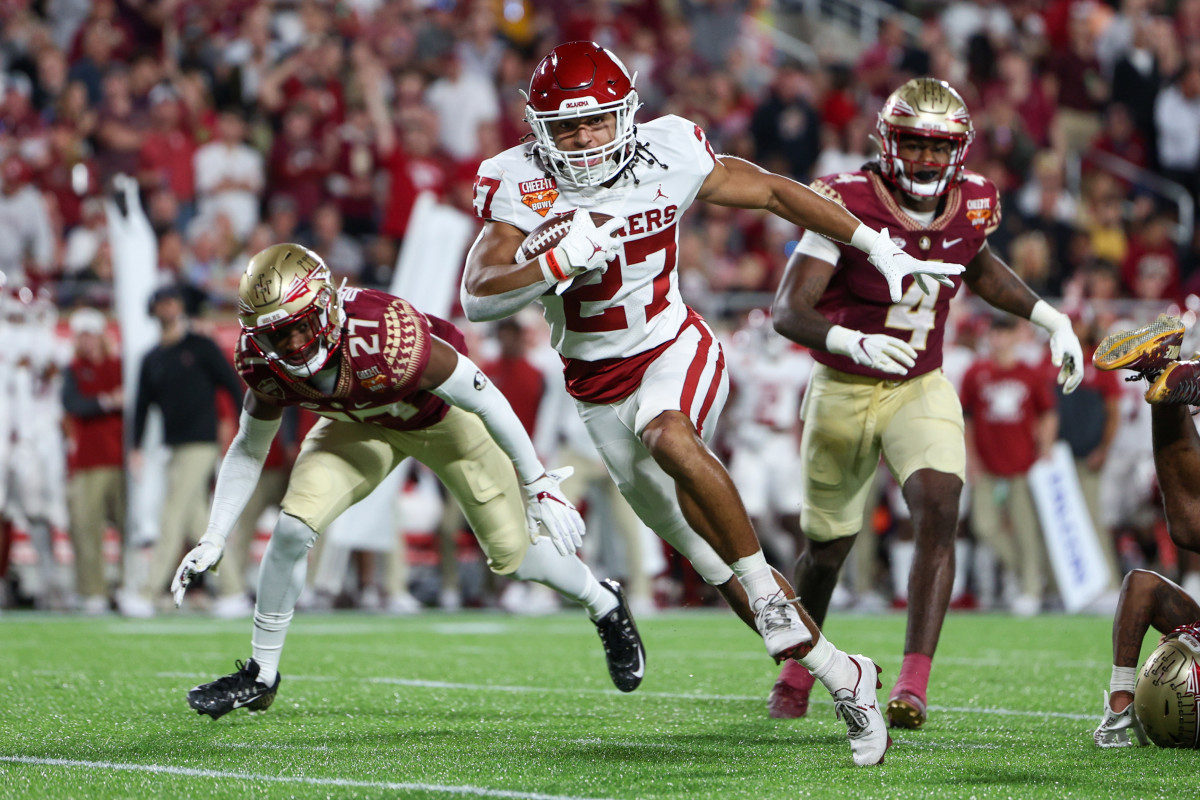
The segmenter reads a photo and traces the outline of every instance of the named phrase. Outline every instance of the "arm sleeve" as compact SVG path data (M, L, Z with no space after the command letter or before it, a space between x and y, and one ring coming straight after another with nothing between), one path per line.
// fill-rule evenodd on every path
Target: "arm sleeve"
M69 369L64 371L61 397L64 411L76 417L94 417L106 413L96 396L86 396L80 391L73 371Z
M797 245L795 252L818 259L836 266L840 259L840 249L837 243L811 230L806 230Z
M504 396L470 359L460 354L455 368L450 376L440 385L430 391L449 403L478 415L493 438L512 460L523 483L529 483L541 477L545 470L524 427Z
M225 455L218 472L208 526L202 539L223 547L228 534L232 530L254 491L274 437L280 426L282 419L264 420L253 417L243 409L239 424L239 429Z
M472 322L480 322L497 320L513 315L546 292L548 285L544 282L536 282L528 286L499 294L482 297L472 295L467 292L465 286L460 286L460 301L467 318Z

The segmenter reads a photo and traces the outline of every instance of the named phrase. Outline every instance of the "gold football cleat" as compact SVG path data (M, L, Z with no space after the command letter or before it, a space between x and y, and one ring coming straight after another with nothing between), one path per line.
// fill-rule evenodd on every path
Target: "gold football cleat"
M1152 323L1134 330L1115 332L1106 337L1097 348L1093 357L1093 363L1098 369L1109 371L1123 368L1152 376L1161 371L1180 357L1180 347L1185 331L1182 320L1178 317L1162 314Z

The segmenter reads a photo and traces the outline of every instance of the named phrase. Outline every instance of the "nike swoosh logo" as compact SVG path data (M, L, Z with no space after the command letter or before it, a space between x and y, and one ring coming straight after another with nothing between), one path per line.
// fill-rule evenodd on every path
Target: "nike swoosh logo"
M633 676L639 679L643 677L645 665L642 651L639 647L638 652L638 668L632 672Z
M961 236L952 240L944 240L942 243L943 248L947 249L959 243L963 240Z
M369 401L365 403L355 403L354 406L355 409L361 409L372 405L374 404Z

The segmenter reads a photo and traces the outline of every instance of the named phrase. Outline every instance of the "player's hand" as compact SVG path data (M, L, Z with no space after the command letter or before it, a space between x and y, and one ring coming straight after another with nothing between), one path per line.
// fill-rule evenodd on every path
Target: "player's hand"
M919 260L905 252L891 240L888 228L883 228L869 250L868 260L884 277L887 282L891 301L896 304L902 297L902 281L905 276L912 275L923 293L930 294L930 287L926 281L933 280L948 287L954 287L949 277L960 274L966 269L963 265L951 263Z
M1050 337L1049 342L1052 365L1060 368L1056 383L1062 386L1063 395L1072 393L1080 384L1083 378L1084 363L1081 345L1075 333L1069 316L1054 309L1042 299L1035 304L1030 316L1030 321L1047 331Z
M202 539L183 559L172 581L170 589L174 597L176 607L180 606L185 592L194 577L215 567L222 557L223 548L215 543L207 540Z
M547 536L560 554L564 556L574 554L581 545L585 527L582 517L560 490L560 484L574 473L573 467L568 466L548 472L541 477L523 486L526 496L526 518L528 531L532 542L536 543L539 535Z
M625 225L624 217L615 217L596 228L589 211L576 208L569 231L555 248L560 265L566 265L567 278L584 272L598 269L602 272L606 270L608 261L621 246L621 242L614 237L614 233Z
M917 354L910 344L898 338L883 334L869 334L835 325L830 329L826 339L826 345L829 352L850 357L856 364L900 376L906 375L909 368L915 365Z

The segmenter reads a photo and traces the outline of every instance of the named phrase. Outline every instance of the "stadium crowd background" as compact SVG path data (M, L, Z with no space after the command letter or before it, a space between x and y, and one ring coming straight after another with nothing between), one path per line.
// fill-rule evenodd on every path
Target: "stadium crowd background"
M875 114L889 92L909 77L928 74L947 80L966 98L977 134L967 165L998 183L1005 213L991 244L1031 286L1072 315L1085 350L1115 326L1175 308L1191 327L1200 304L1194 202L1200 187L1200 0L1036 0L852 4L883 13L856 32L805 12L834 4L779 0L590 0L427 0L319 2L92 0L0 0L0 259L9 350L20 329L29 353L8 352L6 371L43 363L33 381L53 403L60 372L71 359L67 321L77 308L97 308L112 317L113 265L103 201L118 173L135 176L158 243L159 284L179 287L200 330L228 327L239 275L249 255L276 241L298 241L318 251L351 284L387 288L417 193L427 191L469 214L476 166L524 135L522 90L539 58L558 42L589 38L613 49L638 76L642 120L673 112L704 126L715 148L802 180L857 168L871 156ZM799 231L771 216L700 204L682 222L679 261L684 298L743 342L772 337L762 319ZM1154 492L1147 417L1137 384L1096 381L1096 402L1061 406L1062 419L1105 430L1103 446L1074 442L1077 460L1106 486L1096 525L1114 541L1119 571L1147 564L1195 580L1166 539ZM879 510L868 522L870 544L846 584L861 605L904 601L883 576L887 563L905 513L882 492ZM18 529L4 602L68 608L82 602L70 586L25 576L41 552L66 561L71 548L24 542ZM542 370L537 321L524 317L518 326L470 330L484 361L517 375L531 366L553 384L553 370ZM654 558L640 605L703 601L702 586L675 561ZM959 377L985 343L990 318L967 297L950 325ZM982 577L986 564L959 593L960 603L1002 606L1012 596ZM754 416L736 406L725 413L725 456L740 446L739 425ZM422 602L454 606L454 583L436 578ZM374 568L361 566L342 602L362 601ZM792 549L785 533L768 524L763 534L783 562ZM736 361L770 349L731 347L731 373L754 374ZM1033 369L1043 369L1044 347L1022 326ZM9 402L10 442L31 434ZM513 399L533 425L540 396ZM408 589L392 569L384 599ZM467 592L475 602L491 602L486 587ZM14 455L5 472L31 468ZM1031 609L1054 603L1050 587Z

